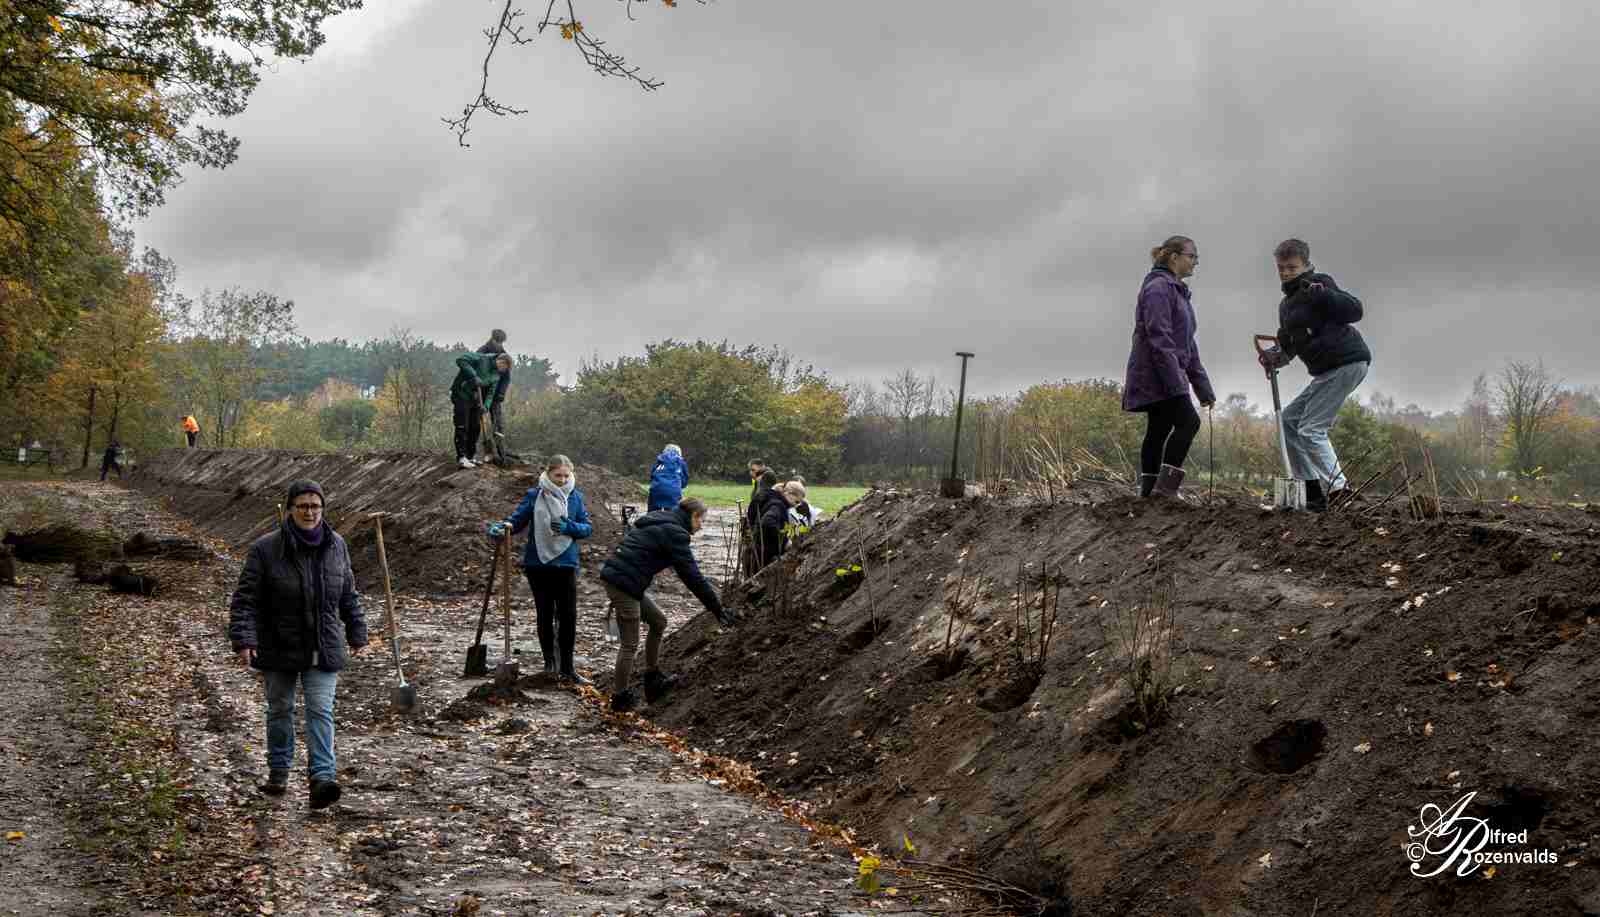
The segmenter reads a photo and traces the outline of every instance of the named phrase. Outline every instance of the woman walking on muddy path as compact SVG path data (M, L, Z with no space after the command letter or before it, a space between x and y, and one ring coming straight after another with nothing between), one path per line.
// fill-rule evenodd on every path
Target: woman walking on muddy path
M290 484L285 502L290 514L277 530L252 543L230 603L229 639L239 662L262 672L266 705L268 780L260 789L271 796L285 793L294 755L294 713L297 684L304 697L311 809L325 808L340 798L334 747L334 698L339 672L345 666L345 644L357 655L368 644L368 633L345 540L323 521L324 497L321 486L309 480Z
M1202 364L1196 340L1196 317L1186 279L1193 274L1200 258L1193 239L1174 235L1151 251L1152 267L1141 283L1123 392L1123 411L1147 413L1147 428L1140 454L1140 497L1177 497L1185 475L1183 467L1192 441L1200 428L1200 419L1189 396L1191 386L1203 407L1212 407L1216 397Z
M588 685L590 681L577 673L574 666L579 548L577 541L591 537L593 528L581 491L577 489L572 461L564 455L556 455L549 461L536 486L528 490L512 515L503 521L490 524L489 535L497 540L532 526L522 565L536 604L537 630L546 674L555 674L565 683Z

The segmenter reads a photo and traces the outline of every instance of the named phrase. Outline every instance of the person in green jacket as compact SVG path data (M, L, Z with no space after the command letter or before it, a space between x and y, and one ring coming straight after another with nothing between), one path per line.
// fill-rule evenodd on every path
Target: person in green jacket
M481 419L488 411L500 373L511 369L512 361L508 354L485 354L470 352L457 357L458 373L451 387L457 463L461 468L473 468L477 442L481 432Z

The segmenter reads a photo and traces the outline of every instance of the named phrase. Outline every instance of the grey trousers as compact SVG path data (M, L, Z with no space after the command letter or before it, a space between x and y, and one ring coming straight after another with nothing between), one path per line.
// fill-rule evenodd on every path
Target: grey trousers
M1281 419L1292 476L1298 480L1323 482L1327 493L1337 491L1348 484L1328 434L1344 402L1368 375L1369 363L1360 362L1343 366L1313 377L1307 386L1282 412Z
M665 615L646 592L640 599L635 599L607 581L605 588L620 629L620 643L615 669L614 693L621 693L629 688L639 641L640 618L649 626L645 647L645 663L647 671L658 668L660 648L667 622Z

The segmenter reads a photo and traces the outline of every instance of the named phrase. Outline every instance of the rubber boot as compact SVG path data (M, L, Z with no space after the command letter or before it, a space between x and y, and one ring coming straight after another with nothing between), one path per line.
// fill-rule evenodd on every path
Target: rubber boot
M1167 464L1163 464L1152 491L1152 496L1164 498L1178 498L1180 488L1185 476L1185 471L1181 468Z
M1307 480L1305 484L1306 502L1305 509L1310 512L1319 513L1325 512L1328 508L1329 504L1327 496L1324 491L1323 484L1320 480Z
M634 711L638 704L638 697L632 689L613 694L611 701L611 712L616 713L624 713Z
M1147 498L1151 496L1154 487L1158 479L1158 474L1147 474L1141 473L1140 478L1140 498Z
M572 684L580 687L592 685L592 681L575 672L574 658L572 652L563 652L560 667L559 680L564 683Z
M675 676L668 676L657 670L647 670L642 676L645 698L648 704L654 704L663 699L675 688L679 679Z

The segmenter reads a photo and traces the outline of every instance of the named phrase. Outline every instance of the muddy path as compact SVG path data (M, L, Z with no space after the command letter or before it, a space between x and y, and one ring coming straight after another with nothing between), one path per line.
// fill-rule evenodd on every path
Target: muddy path
M158 561L141 565L164 584L153 599L118 595L72 581L70 567L21 565L22 587L0 589L6 638L0 686L14 708L1 732L0 817L27 840L5 846L6 885L30 875L30 897L5 896L12 914L92 913L101 903L78 864L93 861L119 914L133 912L137 901L162 913L513 914L864 914L869 903L853 886L857 866L849 851L746 795L734 793L692 753L674 749L637 717L613 718L576 691L532 686L521 703L493 706L462 701L476 682L458 677L481 600L403 591L396 596L408 674L418 686L420 713L404 718L387 710L394 671L377 641L384 636L381 593L365 597L375 644L341 675L336 701L338 767L345 798L329 811L311 812L305 798L302 736L288 796L270 801L255 789L266 773L259 677L233 663L225 641L226 601L238 568L233 546L211 541L218 559L202 564ZM5 504L29 506L128 532L204 537L139 493L93 482L6 485ZM587 577L580 593L580 653L602 685L611 665L602 623L603 592ZM529 671L539 666L530 603L518 601L515 639ZM50 641L73 644L57 663L78 668L83 679L67 685L34 662ZM662 601L676 624L691 617L681 590L669 590ZM97 812L52 828L50 812L77 807ZM500 655L498 634L490 649L491 669ZM59 784L39 786L45 771Z

